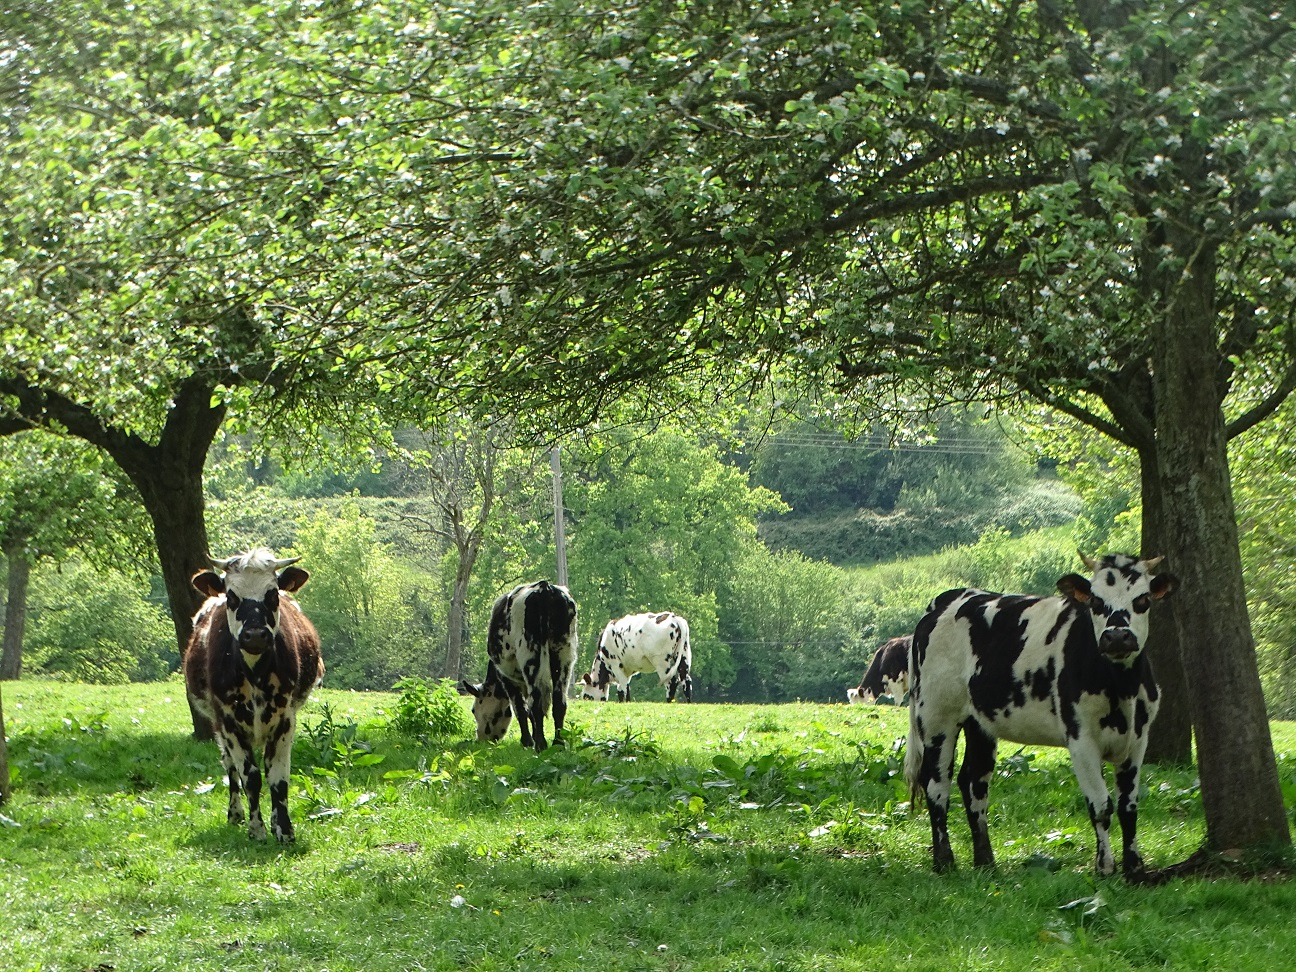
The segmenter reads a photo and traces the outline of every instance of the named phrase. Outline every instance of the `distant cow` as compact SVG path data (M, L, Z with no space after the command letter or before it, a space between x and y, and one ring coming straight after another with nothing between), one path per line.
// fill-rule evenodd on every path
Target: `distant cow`
M1006 595L970 589L949 590L936 598L916 627L912 646L910 724L904 770L912 793L924 792L929 808L935 870L944 871L954 863L946 824L956 741L961 730L966 734L965 754L958 780L973 838L974 865L994 865L987 827L988 787L995 767L998 738L1030 745L1065 746L1087 804L1097 843L1097 873L1107 875L1116 870L1109 835L1113 806L1103 772L1103 761L1115 764L1118 793L1117 815L1123 836L1123 870L1129 881L1144 878L1143 863L1136 846L1138 782L1150 725L1158 708L1159 690L1143 651L1151 603L1169 596L1178 584L1173 575L1151 576L1162 557L1142 560L1122 553L1095 559L1081 555L1093 579L1069 573L1056 583L1062 597Z
M464 689L476 697L473 706L478 741L497 741L506 734L513 714L517 714L522 744L543 751L547 746L543 724L546 708L552 703L555 739L561 735L567 704L567 695L577 654L577 607L566 588L543 580L518 586L496 600L491 615L487 645L489 658L485 680L479 685L462 682Z
M618 701L629 701L631 676L639 673L656 672L662 685L668 686L668 701L674 701L677 691L682 688L685 700L691 702L691 652L689 626L684 618L669 612L630 615L608 623L602 634L590 672L582 677L582 697L605 702L609 697L611 683L616 682Z
M889 639L877 649L858 687L847 690L848 704L867 704L875 701L885 694L901 704L909 688L909 654L912 635L906 635Z
M211 720L229 786L228 822L237 826L245 821L240 790L246 790L248 805L248 832L253 839L264 839L266 833L260 810L262 775L255 759L261 749L270 789L273 834L280 842L294 841L294 829L288 813L287 796L297 712L325 672L317 632L290 595L307 583L308 571L292 566L302 558L277 559L270 550L259 548L213 563L217 571L203 571L192 577L195 588L209 597L196 616L183 664L187 691L194 709Z

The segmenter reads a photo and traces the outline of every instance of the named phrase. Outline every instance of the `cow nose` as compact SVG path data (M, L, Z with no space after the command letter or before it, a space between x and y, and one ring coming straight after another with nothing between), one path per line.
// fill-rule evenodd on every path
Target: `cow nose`
M240 647L245 650L254 651L262 651L269 647L270 641L270 633L269 628L245 626L239 636Z
M1138 642L1133 632L1127 628L1108 628L1103 631L1099 643L1099 648L1104 654L1120 656L1132 654L1138 650Z

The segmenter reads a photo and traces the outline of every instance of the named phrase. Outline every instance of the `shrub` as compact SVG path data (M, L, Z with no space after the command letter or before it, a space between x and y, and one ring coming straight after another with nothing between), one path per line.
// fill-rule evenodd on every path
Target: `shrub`
M397 682L394 688L401 693L395 705L395 715L390 721L390 727L399 733L412 736L451 737L466 734L470 728L468 718L459 700L455 681L448 679L441 679L431 686L423 678L407 677Z
M59 571L39 571L32 583L30 615L25 641L25 672L65 680L110 684L163 679L179 663L173 624L160 607L147 601L139 583L119 572L73 562Z

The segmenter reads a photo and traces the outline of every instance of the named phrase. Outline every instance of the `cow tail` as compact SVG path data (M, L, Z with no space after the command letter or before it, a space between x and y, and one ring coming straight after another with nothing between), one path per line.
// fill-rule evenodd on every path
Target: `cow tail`
M910 682L909 695L909 729L906 742L903 768L909 792L911 808L916 808L919 802L925 795L919 785L924 753L924 748L918 726L921 692L921 671L931 633L939 613L930 609L917 624L909 649L908 665Z

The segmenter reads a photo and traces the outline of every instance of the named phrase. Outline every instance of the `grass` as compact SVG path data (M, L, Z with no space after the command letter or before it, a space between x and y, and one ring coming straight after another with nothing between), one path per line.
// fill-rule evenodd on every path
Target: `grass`
M419 740L390 731L395 695L323 691L306 707L295 751L291 807L298 834L296 845L257 844L224 822L225 795L214 744L189 740L187 711L179 683L103 687L22 682L3 685L16 787L0 831L0 906L6 919L0 961L6 971L473 969L749 970L984 969L1274 968L1296 953L1296 884L1286 880L1188 880L1142 889L1092 875L1093 837L1063 753L1004 748L992 795L991 829L1000 863L994 873L974 872L962 814L951 826L961 869L944 877L931 874L927 819L906 809L894 743L906 730L904 709L819 705L571 704L572 745L538 757L519 748L515 731L499 746L454 739ZM1150 769L1139 840L1153 866L1180 861L1200 845L1204 828L1192 771ZM1274 723L1284 783L1296 793L1296 723Z

